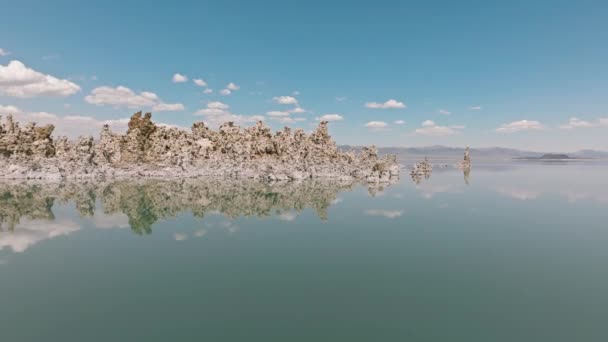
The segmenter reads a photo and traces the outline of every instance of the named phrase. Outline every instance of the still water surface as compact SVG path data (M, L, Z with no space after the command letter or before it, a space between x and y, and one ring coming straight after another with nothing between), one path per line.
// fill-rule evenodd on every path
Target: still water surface
M415 183L405 175L398 183L383 187L323 182L268 185L256 183L195 180L180 182L152 181L93 184L0 184L0 341L477 341L608 341L608 166L577 164L562 165L525 163L475 167L467 177L457 170L436 169L431 178Z

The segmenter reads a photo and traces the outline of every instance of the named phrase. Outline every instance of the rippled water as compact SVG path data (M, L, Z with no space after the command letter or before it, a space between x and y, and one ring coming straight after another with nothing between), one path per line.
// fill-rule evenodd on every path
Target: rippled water
M0 337L2 341L494 341L608 341L608 195L607 166L576 163L563 165L515 163L474 168L468 176L454 169L436 169L430 178L417 184L407 177L386 187L326 182L311 182L268 185L253 182L189 180L181 182L151 181L98 184L65 184L17 183L0 185Z

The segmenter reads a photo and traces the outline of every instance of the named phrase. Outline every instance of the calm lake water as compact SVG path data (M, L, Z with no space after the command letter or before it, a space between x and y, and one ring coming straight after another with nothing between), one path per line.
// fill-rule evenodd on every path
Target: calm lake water
M491 341L608 341L608 165L580 163L562 164L514 163L499 165L475 166L468 177L456 169L436 169L430 178L414 183L405 172L398 183L382 187L324 182L266 185L257 183L192 180L181 182L159 181L45 185L38 183L0 185L0 340L5 341Z

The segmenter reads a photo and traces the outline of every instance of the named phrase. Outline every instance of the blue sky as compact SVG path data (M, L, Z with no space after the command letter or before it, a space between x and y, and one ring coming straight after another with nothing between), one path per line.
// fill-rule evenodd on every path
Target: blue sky
M548 151L571 151L584 148L608 150L608 19L608 4L604 1L512 1L499 4L481 1L370 2L328 1L199 1L158 4L141 1L15 1L2 4L0 35L0 113L17 110L24 117L56 122L68 135L93 132L102 121L110 120L118 129L135 110L152 111L157 122L188 127L199 119L212 123L230 117L245 126L261 116L276 130L285 125L311 130L324 115L332 114L331 133L339 143L390 146L421 146L439 144L455 146L502 146ZM175 73L186 76L187 82L173 82ZM229 95L219 93L231 83L235 86ZM207 86L195 85L194 79L202 79Z

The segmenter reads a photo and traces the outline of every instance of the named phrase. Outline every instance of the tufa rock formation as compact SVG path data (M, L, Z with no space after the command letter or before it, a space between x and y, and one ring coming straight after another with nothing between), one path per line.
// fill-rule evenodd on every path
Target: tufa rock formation
M201 122L194 123L190 132L176 128L155 125L150 114L134 113L130 120L126 134L112 133L107 125L103 127L98 140L88 137L81 137L72 142L63 136L55 140L51 137L54 126L37 127L35 123L31 123L22 128L10 116L0 127L0 178L11 179L90 179L144 177L171 177L222 176L271 180L293 180L311 178L363 179L369 182L385 182L399 174L399 167L394 156L379 157L375 148L365 148L359 153L340 151L328 133L327 122L323 120L314 132L308 136L301 128L293 131L287 127L275 134L261 122L244 129L229 122L220 126L218 131L214 131Z
M418 185L424 176L425 179L429 179L432 172L432 167L430 163L429 162L427 156L423 161L416 164L414 166L410 173L411 176L413 181Z
M463 161L458 165L460 169L464 170L469 169L469 171L471 167L470 150L468 146L467 146L465 150L464 157Z
M465 150L464 157L463 161L458 165L459 169L463 171L465 183L467 185L469 185L471 167L470 148L467 146Z

